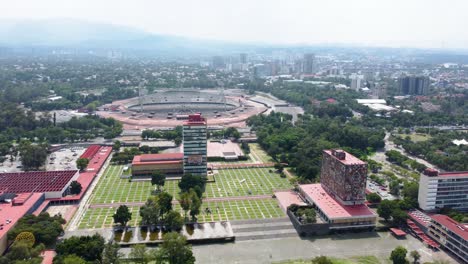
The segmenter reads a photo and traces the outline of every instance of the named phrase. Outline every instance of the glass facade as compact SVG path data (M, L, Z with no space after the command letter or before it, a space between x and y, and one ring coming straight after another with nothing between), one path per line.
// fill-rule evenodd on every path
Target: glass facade
M194 175L207 176L207 128L206 123L202 124L192 124L188 121L183 127L184 160L183 161L184 170L184 174L190 174Z

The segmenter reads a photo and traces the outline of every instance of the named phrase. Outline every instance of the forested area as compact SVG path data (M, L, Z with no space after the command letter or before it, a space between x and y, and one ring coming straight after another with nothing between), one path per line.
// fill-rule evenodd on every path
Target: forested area
M99 136L107 138L113 138L119 135L122 131L122 124L111 118L102 118L95 116L87 116L79 118L75 117L65 123L54 124L53 117L48 114L44 114L37 117L33 112L19 107L13 103L2 102L0 105L0 157L10 154L16 156L21 145L15 148L13 143L20 143L23 141L50 144L81 141L86 141Z
M468 146L462 144L458 146L451 141L463 139L466 137L466 133L453 131L445 131L431 130L430 134L431 138L426 141L413 142L408 138L395 137L394 141L396 145L401 145L408 153L422 158L444 170L451 171L468 171L468 164L466 154L468 150Z
M374 150L383 147L384 143L383 139L385 135L383 129L366 128L348 123L341 122L341 118L313 118L309 116L302 116L294 127L291 115L273 112L267 116L261 115L252 117L246 122L256 131L259 143L273 158L279 162L285 162L292 166L297 174L304 180L314 181L318 176L320 169L320 163L323 149L337 148L340 147L361 158Z

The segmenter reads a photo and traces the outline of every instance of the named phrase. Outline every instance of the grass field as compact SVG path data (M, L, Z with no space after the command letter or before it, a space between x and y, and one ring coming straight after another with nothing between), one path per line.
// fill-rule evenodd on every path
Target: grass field
M255 200L227 201L217 202L204 202L202 205L202 212L198 217L198 222L208 222L217 221L236 220L259 219L283 217L286 216L275 199L257 199ZM114 214L117 207L107 207L105 208L89 208L83 216L78 225L80 229L86 229L112 227L113 223L112 215ZM138 206L132 206L128 208L132 211L132 219L129 223L129 226L137 226L141 220ZM184 212L177 203L173 208L183 214ZM205 213L205 208L210 208L212 213L210 214Z
M206 184L205 198L216 198L237 196L260 195L266 195L273 194L273 190L288 189L292 187L288 180L280 177L278 173L269 172L270 168L247 168L245 169L229 169L219 170L215 177L216 182L210 182ZM131 182L127 179L120 179L120 175L122 174L123 166L110 165L107 169L94 190L91 204L111 203L122 202L145 202L154 188L149 181L139 181ZM164 189L175 197L178 197L179 190L178 186L178 180L167 180Z
M413 133L409 134L395 134L398 136L404 139L408 136L410 137L411 141L416 142L426 141L430 139L431 137L431 136L427 134L416 133Z
M249 144L250 150L250 156L254 159L263 163L272 162L274 162L274 160L262 149L258 143L251 143L253 144Z

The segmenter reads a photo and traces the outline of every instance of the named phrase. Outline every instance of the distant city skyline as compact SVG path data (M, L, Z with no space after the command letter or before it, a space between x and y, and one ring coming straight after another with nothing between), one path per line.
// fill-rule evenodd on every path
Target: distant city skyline
M66 18L127 26L153 33L183 36L194 38L220 40L249 43L294 44L343 44L371 46L464 49L468 49L468 35L463 32L468 26L468 17L464 14L468 8L468 1L460 0L443 1L439 0L414 0L410 1L398 0L360 0L356 1L336 0L319 1L295 0L290 1L268 0L250 1L246 0L228 1L211 0L191 1L176 0L172 1L144 0L126 1L122 0L76 1L44 0L39 1L28 0L4 1L0 10L0 18L5 19L25 20L35 19Z

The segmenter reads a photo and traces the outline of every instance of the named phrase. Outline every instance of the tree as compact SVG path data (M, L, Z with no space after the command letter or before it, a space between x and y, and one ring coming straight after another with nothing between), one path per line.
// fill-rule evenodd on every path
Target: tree
M81 193L82 189L82 185L77 181L72 181L70 185L70 192L72 195L76 195Z
M157 188L159 191L160 187L163 187L165 182L165 176L161 171L157 170L153 172L151 178L151 184L153 185L157 185Z
M119 140L115 140L113 146L113 150L117 152L119 152L119 151L121 147L121 142Z
M416 264L420 261L419 260L421 257L420 253L416 250L414 250L410 252L410 255L413 259L413 263Z
M117 212L113 215L114 223L119 223L123 226L126 227L129 220L130 221L132 219L132 215L129 209L126 205L120 205L116 211Z
M168 229L172 231L180 231L184 223L184 219L182 217L179 212L173 211L172 210L168 212L165 218L165 224Z
M32 214L22 217L17 223L13 229L8 232L8 240L14 240L21 232L30 232L34 235L36 244L42 243L49 247L54 245L58 236L64 231L62 226L66 221L59 216L55 216L51 217L48 213L42 213L37 216Z
M35 243L35 238L33 233L29 232L22 232L18 234L15 239L15 243L19 242L23 242L31 246L32 247Z
M68 255L64 257L62 263L65 264L87 264L87 262L82 258L74 254L70 255Z
M182 192L184 192L188 191L196 186L199 186L203 191L206 180L204 177L200 176L196 176L189 174L185 174L187 175L183 175L178 185Z
M393 224L397 226L401 226L405 224L406 223L407 215L404 211L399 208L397 208L393 210L391 214L392 218L392 220Z
M371 193L367 195L367 200L371 203L380 203L382 200L380 196L378 194L374 193Z
M25 170L37 170L46 163L47 153L48 145L46 144L42 144L34 145L29 142L24 142L26 143L21 143L19 148L21 161L23 166Z
M392 260L393 264L406 264L407 262L406 257L407 253L407 249L401 246L397 246L391 253L390 258Z
M166 192L160 192L156 197L158 205L159 205L160 215L163 216L167 213L172 210L172 204L173 196Z
M283 164L279 163L275 163L274 166L275 169L279 172L283 172L284 167Z
M120 262L120 258L124 257L123 256L123 254L119 252L120 248L120 246L116 243L111 242L113 241L109 241L104 247L102 264L119 264Z
M105 243L104 238L98 234L91 236L82 236L78 237L74 236L68 238L57 244L56 249L57 254L56 259L63 259L66 255L70 255L74 254L80 257L89 262L98 261L102 261L102 253L104 249Z
M196 216L200 213L200 209L202 204L202 201L196 194L193 190L190 191L191 195L191 198L192 200L190 208L190 216L192 217L192 221L196 221Z
M140 209L140 215L142 219L142 221L141 219L143 225L154 225L158 224L161 217L161 213L160 206L158 202L156 197L149 197L147 201Z
M195 258L193 255L191 246L187 245L186 238L179 234L175 232L169 232L162 237L164 241L161 245L156 258L157 263L182 264L191 264L195 263Z
M181 207L184 211L184 218L187 219L187 214L191 207L192 201L192 200L191 196L189 192L184 192L182 193L181 194L179 200Z
M84 171L84 170L88 165L89 164L89 160L86 158L78 158L76 162L77 167L80 171Z
M138 244L133 246L132 246L131 250L129 254L130 258L132 259L134 263L141 264L147 264L151 259L150 260L150 255L148 254L146 245L144 244Z
M393 211L395 208L395 204L391 201L387 200L383 200L378 207L377 212L379 216L385 219L385 221L388 221L391 217L391 215Z
M391 181L389 185L391 195L392 194L398 196L400 192L400 182L397 180L393 180L395 181Z
M42 261L40 254L45 248L43 244L41 244L33 248L29 242L23 241L19 241L14 243L9 249L8 252L4 257L0 259L0 263L11 263L21 263L21 261L29 261L26 263L36 264L40 264Z

